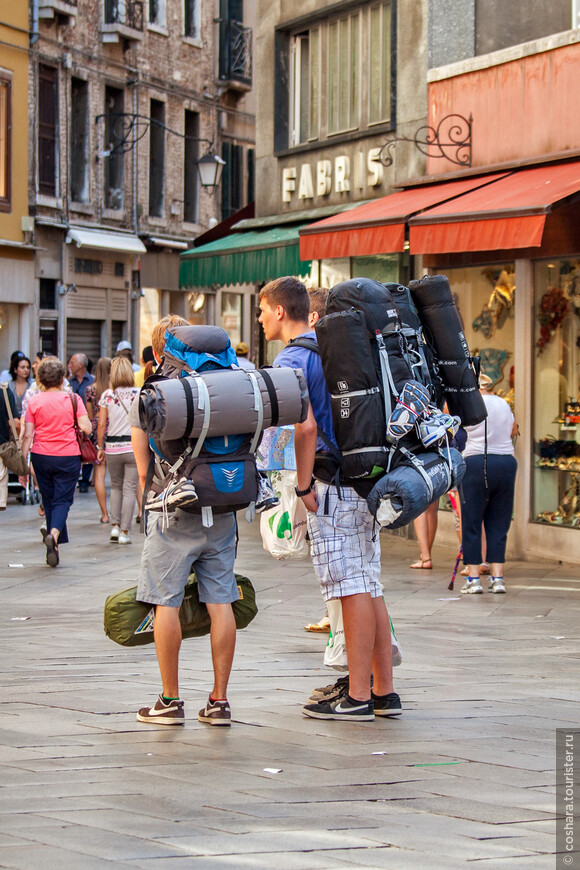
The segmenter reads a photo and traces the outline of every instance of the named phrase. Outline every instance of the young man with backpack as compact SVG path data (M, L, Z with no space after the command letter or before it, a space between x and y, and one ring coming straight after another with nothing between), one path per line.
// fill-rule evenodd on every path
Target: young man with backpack
M153 706L141 708L137 714L137 721L166 725L181 725L185 723L184 704L179 696L178 669L182 633L179 612L188 578L194 564L197 578L200 598L206 605L211 619L210 637L214 675L214 684L207 703L198 715L199 721L214 725L231 725L231 712L227 697L227 686L233 660L236 637L236 626L231 605L239 596L233 569L236 547L236 517L233 511L215 514L211 525L207 528L199 514L176 509L167 515L149 510L137 595L137 599L155 605L154 639L162 683L162 691ZM137 405L135 401L136 415L131 416L132 442L145 502L147 473L152 455L148 435L140 428ZM153 329L152 346L157 363L162 363L167 329L191 325L173 314L161 320Z
M389 620L380 582L380 542L360 484L352 480L336 479L336 465L331 454L338 452L332 421L330 398L318 353L295 342L303 339L316 340L316 336L309 324L310 300L305 286L295 278L285 277L268 283L259 294L260 318L266 339L283 341L287 346L275 359L274 365L302 368L307 381L311 404L306 422L295 425L295 446L297 466L297 492L308 512L308 524L314 566L325 600L336 598L341 600L349 669L349 683L332 698L303 706L303 714L313 718L358 721L372 721L374 717L399 715L402 711L400 698L393 688L391 639ZM371 673L375 683L371 691Z

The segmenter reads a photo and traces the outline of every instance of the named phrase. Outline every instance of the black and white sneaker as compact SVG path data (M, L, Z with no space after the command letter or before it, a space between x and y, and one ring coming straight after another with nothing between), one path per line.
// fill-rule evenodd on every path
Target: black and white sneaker
M166 488L160 493L149 492L147 498L145 506L146 510L164 512L162 511L172 512L179 508L185 508L194 504L199 500L193 482L185 478L178 478L177 480L170 482Z
M258 483L258 492L256 500L255 509L257 513L275 506L279 505L280 501L278 496L272 484L268 475L264 472L259 472Z
M358 701L351 698L348 693L329 701L321 701L317 703L309 704L305 705L302 709L303 714L310 718L340 720L365 721L374 721L374 709L372 700L364 701Z
M393 692L383 696L378 696L371 692L371 695L374 707L375 716L397 716L402 714L402 707L400 698L398 694Z
M184 702L178 699L175 699L165 703L161 694L158 698L153 706L141 708L138 712L136 716L137 721L151 723L161 725L182 725L185 723L184 710Z

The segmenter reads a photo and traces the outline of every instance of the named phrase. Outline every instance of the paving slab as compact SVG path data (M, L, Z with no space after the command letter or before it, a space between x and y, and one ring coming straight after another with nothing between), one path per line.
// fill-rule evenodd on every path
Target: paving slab
M211 656L207 637L183 642L180 680L188 718L184 728L149 727L135 721L135 710L156 697L159 679L154 647L122 648L110 643L101 628L105 596L136 583L142 538L135 533L132 547L113 546L99 523L94 494L79 495L71 515L71 544L62 548L62 564L54 571L44 564L35 506L10 506L2 516L4 535L0 536L0 637L4 665L0 677L4 700L0 715L0 867L89 870L116 866L178 870L226 867L287 870L351 867L450 870L467 866L529 870L554 866L554 728L579 724L578 662L580 657L580 576L575 566L547 562L506 564L507 595L443 601L456 552L435 546L435 567L427 578L407 569L417 545L396 536L383 535L383 583L405 659L394 675L405 713L399 720L357 724L309 720L299 712L314 687L332 683L337 675L321 665L326 636L304 632L303 626L324 612L310 561L278 563L263 553L258 528L241 521L237 570L254 580L260 611L255 621L239 635L230 689L234 723L231 729L213 729L197 722L196 715L212 685ZM24 569L7 569L7 563L18 561Z

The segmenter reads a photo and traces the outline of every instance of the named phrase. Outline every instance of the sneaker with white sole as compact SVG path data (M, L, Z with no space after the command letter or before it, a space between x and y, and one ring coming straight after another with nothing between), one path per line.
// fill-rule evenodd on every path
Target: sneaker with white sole
M258 492L255 505L255 509L257 513L275 506L279 505L280 499L273 486L268 475L260 471L258 481Z
M393 692L383 696L378 696L371 692L371 696L374 706L374 710L375 716L397 716L402 714L402 707L400 697L397 693Z
M110 533L110 539L109 537L110 542L117 543L120 535L120 530L119 526L113 526Z
M178 478L177 480L171 481L163 491L159 493L149 492L146 500L145 509L152 511L163 511L172 512L179 508L186 508L196 503L198 499L194 484L186 478Z
M339 697L329 701L323 700L317 703L309 704L305 705L302 709L302 713L307 717L320 719L363 721L374 721L374 707L372 699L365 701L358 701L350 698L349 694L341 694Z
M503 577L491 577L489 583L488 592L493 593L506 593L506 588L504 582Z
M166 703L160 694L157 700L153 706L141 708L138 712L136 716L137 721L163 725L182 725L185 723L184 710L184 702L178 699L171 700Z
M317 701L322 699L326 700L337 697L340 694L348 692L349 682L349 676L348 674L337 679L335 683L313 690L311 697L311 701Z
M467 581L461 590L461 594L482 594L483 590L480 579L479 577L472 578L468 577Z
M119 536L118 537L118 543L121 544L131 544L132 542L131 538L128 534L124 532L120 532Z
M231 725L231 709L228 701L213 701L209 698L205 708L199 711L198 720L212 725L223 726L227 726Z

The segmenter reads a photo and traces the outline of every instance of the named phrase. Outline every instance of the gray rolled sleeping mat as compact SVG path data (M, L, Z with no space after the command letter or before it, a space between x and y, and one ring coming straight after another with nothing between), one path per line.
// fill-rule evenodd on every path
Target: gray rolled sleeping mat
M191 439L250 433L259 434L268 427L305 422L308 409L308 389L301 369L269 368L249 371L239 369L213 370L200 373L194 372L184 377L162 380L144 385L139 396L139 412L141 428L153 437L166 440Z

